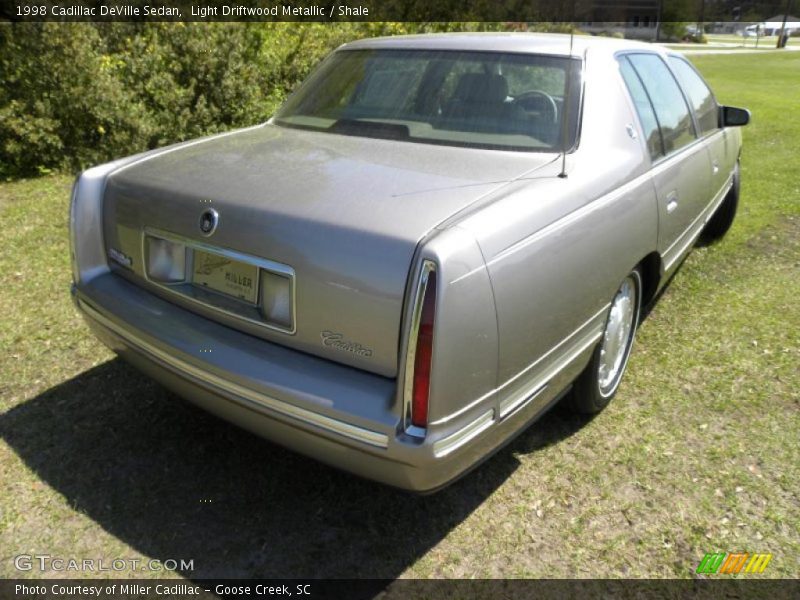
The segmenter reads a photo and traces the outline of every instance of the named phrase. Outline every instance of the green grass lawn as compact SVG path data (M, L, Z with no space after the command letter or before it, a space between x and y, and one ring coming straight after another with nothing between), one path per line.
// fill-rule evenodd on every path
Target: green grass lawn
M742 54L755 52L764 53L768 52L785 51L776 49L774 45L769 45L761 44L757 47L751 46L732 46L726 47L711 45L707 45L682 43L676 44L664 44L667 48L680 51L686 53L697 54L701 53L706 54L743 53Z
M776 50L777 36L772 36L760 37L756 45L756 37L746 37L733 35L707 34L707 44L685 43L673 43L663 44L670 48L684 51L701 52L712 52L742 50L757 50L761 51ZM800 37L790 37L788 41L787 45L793 48L800 48Z
M755 47L756 37L748 37L724 34L707 34L706 38L709 44L719 43L730 44L743 45L747 47ZM774 48L777 42L778 36L761 36L758 40L758 47L766 46ZM793 36L788 39L788 45L796 46L800 44L800 37Z
M797 577L800 573L800 182L799 53L698 56L692 59L711 82L721 102L751 108L754 120L744 133L742 203L736 224L722 243L694 250L640 329L629 368L617 398L603 413L588 422L557 408L469 476L435 496L415 498L332 470L240 431L185 404L121 362L92 339L69 300L67 213L70 177L60 176L0 184L0 270L3 284L0 293L0 577L37 576L14 571L12 557L25 552L94 559L194 559L192 576L531 577L690 577L705 552L766 552L774 555L763 577ZM162 574L126 570L110 575L153 576Z

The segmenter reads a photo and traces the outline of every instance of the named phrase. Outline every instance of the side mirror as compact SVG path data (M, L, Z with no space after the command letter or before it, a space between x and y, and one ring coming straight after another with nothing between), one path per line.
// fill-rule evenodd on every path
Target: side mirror
M750 120L750 112L746 109L727 106L719 106L719 119L721 127L738 126L743 126L748 124Z

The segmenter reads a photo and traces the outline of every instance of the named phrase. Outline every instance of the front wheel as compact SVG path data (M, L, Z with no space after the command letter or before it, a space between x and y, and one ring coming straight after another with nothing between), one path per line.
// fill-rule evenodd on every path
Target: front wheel
M637 268L630 272L621 284L612 301L601 340L586 368L574 383L570 398L570 406L574 412L586 414L596 414L606 407L616 393L625 370L632 347L641 307L642 283L640 272Z

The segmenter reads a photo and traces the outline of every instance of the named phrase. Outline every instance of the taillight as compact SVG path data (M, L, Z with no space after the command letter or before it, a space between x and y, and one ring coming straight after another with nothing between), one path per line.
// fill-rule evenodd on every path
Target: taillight
M437 278L433 261L424 261L415 301L406 367L406 423L411 426L409 433L423 435L428 423L430 381L433 347Z
M418 331L415 357L411 422L414 426L426 428L428 419L428 407L432 353L436 294L436 271L429 272L425 291Z

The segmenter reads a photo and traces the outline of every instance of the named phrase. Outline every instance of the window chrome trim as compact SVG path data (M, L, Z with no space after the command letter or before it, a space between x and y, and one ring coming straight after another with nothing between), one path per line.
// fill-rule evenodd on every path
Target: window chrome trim
M176 234L147 226L142 232L141 241L142 270L145 280L158 288L187 301L211 311L264 328L292 335L297 332L296 313L296 281L294 269L286 265L266 259L205 243ZM246 263L290 279L291 301L291 328L282 327L263 320L254 319L221 307L205 302L180 291L175 288L175 284L166 284L150 278L147 272L146 249L146 240L148 236L155 237L182 244L191 249L195 249L229 258L236 261ZM256 305L247 305L261 310L261 292L259 288ZM187 273L193 270L193 254L192 259L187 262ZM177 285L190 283L188 278L181 282Z
M427 429L412 425L412 408L414 373L417 343L424 299L427 289L430 274L437 272L436 263L426 258L422 264L416 287L405 361L403 397L403 429L408 435L424 439Z
M77 303L80 309L91 319L107 329L150 359L168 368L180 376L189 377L199 384L213 392L221 392L228 397L232 397L241 403L261 412L265 408L308 425L317 427L327 432L339 435L366 444L384 449L388 448L388 435L358 426L281 401L225 379L162 350L103 315L88 302L79 297Z

